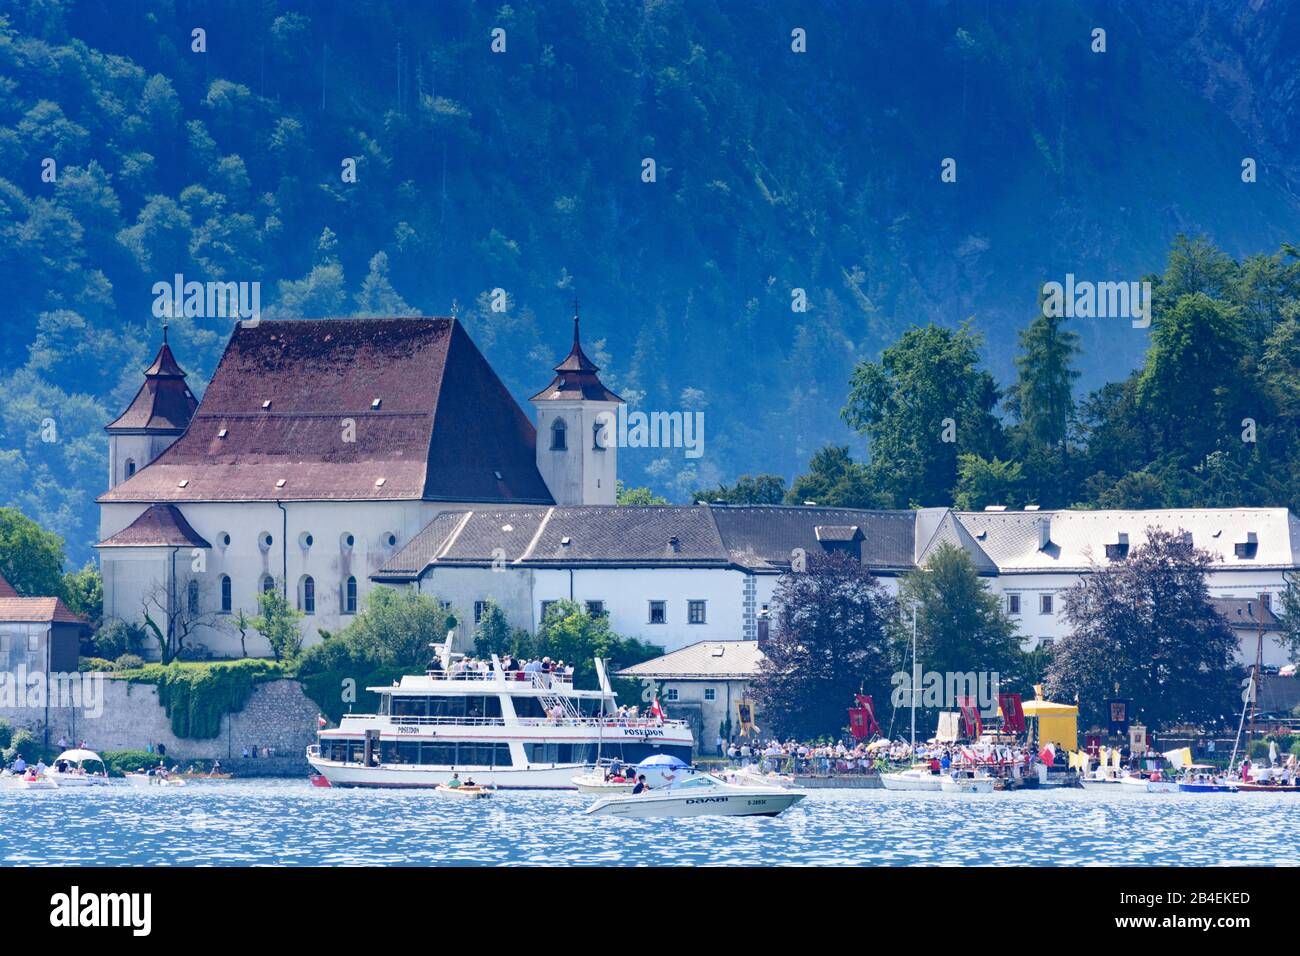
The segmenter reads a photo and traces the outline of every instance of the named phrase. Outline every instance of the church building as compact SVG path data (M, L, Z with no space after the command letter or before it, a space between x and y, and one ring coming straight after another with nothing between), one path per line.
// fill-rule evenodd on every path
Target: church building
M490 599L504 611L511 625L535 632L553 601L571 600L608 617L613 631L674 651L704 642L764 640L779 579L814 554L841 551L864 563L889 591L945 543L962 548L1002 602L1027 648L1051 643L1068 633L1062 602L1063 590L1143 544L1148 528L1178 529L1214 556L1208 590L1226 608L1245 600L1268 610L1300 565L1300 522L1284 508L1200 509L1154 511L955 511L945 508L885 511L804 506L618 506L614 418L623 399L602 384L598 369L583 351L575 315L572 346L546 387L532 397L535 427L455 318L419 318L270 321L237 326L200 402L165 338L130 407L109 426L109 488L100 498L104 617L151 623L175 644L217 656L269 655L270 647L256 632L236 630L239 614L256 615L258 593L278 588L303 614L305 644L347 627L377 585L419 590L455 610L461 649L472 647L474 626ZM1255 628L1242 637L1242 659L1254 660L1260 640L1270 665L1287 657L1276 630Z

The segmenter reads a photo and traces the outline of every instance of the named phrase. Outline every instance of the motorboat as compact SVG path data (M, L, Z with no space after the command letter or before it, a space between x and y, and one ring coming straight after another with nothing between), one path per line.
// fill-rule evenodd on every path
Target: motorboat
M918 764L905 770L881 774L880 779L883 787L888 790L897 791L924 791L937 792L942 790L942 779L940 775L933 772L928 765Z
M662 788L646 790L639 794L614 795L598 800L584 812L591 815L637 818L658 817L733 816L775 816L803 799L807 795L800 791L767 786L731 784L711 774L696 774Z
M35 772L35 768L29 768L28 772L14 776L12 786L17 789L30 790L56 790L60 787L57 782L43 775L39 775Z
M992 793L994 789L994 778L981 771L960 771L950 774L940 775L940 788L942 792L969 794L977 793L981 794Z
M722 776L727 782L745 785L761 785L783 788L796 788L797 784L793 776L772 771L764 773L751 765L728 771Z
M626 772L620 767L616 767L608 762L601 762L585 772L574 776L570 779L580 792L590 794L610 795L631 792L635 785L635 775L629 767Z
M92 751L78 748L63 751L44 772L45 777L54 781L61 787L107 786L109 782L107 767L100 755ZM97 770L93 765L98 764Z
M1120 784L1126 787L1150 793L1179 793L1179 784L1174 780L1161 777L1151 778L1136 774L1132 774L1121 777Z
M1233 780L1221 774L1212 765L1200 764L1193 764L1185 767L1185 773L1177 779L1179 792L1202 793L1232 793L1237 791L1239 781Z

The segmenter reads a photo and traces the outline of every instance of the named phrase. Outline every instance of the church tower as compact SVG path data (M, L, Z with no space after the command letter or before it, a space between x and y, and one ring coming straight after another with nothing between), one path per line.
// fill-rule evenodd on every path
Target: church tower
M186 431L198 403L185 382L187 375L178 364L167 342L167 328L164 324L162 344L151 366L144 371L145 380L126 411L105 428L109 435L109 489L128 479L151 462Z
M570 353L554 370L556 375L551 384L530 399L536 408L537 433L536 450L537 467L557 505L611 505L616 503L617 457L617 408L624 400L605 387L598 378L599 369L583 352L580 342L578 309L575 301L573 343Z

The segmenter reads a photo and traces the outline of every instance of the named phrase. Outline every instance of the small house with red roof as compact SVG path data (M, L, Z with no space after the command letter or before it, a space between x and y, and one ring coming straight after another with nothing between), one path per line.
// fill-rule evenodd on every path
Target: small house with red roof
M0 574L0 672L35 674L73 673L77 672L80 640L89 629L87 622L69 609L59 597L22 597Z

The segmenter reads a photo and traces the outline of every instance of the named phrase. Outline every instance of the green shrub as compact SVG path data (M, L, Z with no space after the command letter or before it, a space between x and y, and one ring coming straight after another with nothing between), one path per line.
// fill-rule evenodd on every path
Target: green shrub
M27 763L33 763L45 755L46 751L30 730L22 727L12 731L10 742L4 749L3 757L5 764L12 763L20 754Z
M119 671L131 670L141 668L145 665L145 661L139 656L134 654L127 653L119 656L114 662L114 668Z
M0 753L10 746L13 735L13 729L7 721L0 720Z
M112 661L98 657L79 657L78 668L79 672L110 672L114 670L114 664Z
M125 654L139 654L147 642L142 628L130 625L119 619L111 619L103 622L92 638L95 654L105 659L113 660Z
M243 710L256 683L283 678L287 674L284 665L265 660L247 659L236 661L211 663L173 662L167 665L149 664L127 670L119 669L119 673L131 682L157 685L159 699L170 719L175 736L192 739L209 739L219 735L222 716Z
M111 776L122 776L126 774L158 765L160 757L156 754L141 750L124 750L126 751L105 752L101 754ZM170 754L167 762L173 762Z

